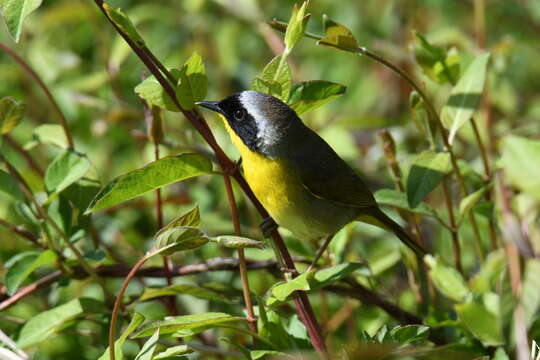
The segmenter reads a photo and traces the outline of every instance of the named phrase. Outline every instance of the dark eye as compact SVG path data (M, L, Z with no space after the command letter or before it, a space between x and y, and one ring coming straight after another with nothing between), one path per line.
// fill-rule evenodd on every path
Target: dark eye
M246 114L246 113L245 109L236 109L233 115L235 120L238 121L242 121L244 118Z

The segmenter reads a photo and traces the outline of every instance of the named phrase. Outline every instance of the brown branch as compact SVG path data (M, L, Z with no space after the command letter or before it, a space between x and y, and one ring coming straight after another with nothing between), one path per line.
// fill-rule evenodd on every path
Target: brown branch
M0 225L4 226L5 227L14 233L22 237L31 242L35 245L41 248L45 249L46 247L45 245L41 244L35 236L21 226L18 226L0 218Z

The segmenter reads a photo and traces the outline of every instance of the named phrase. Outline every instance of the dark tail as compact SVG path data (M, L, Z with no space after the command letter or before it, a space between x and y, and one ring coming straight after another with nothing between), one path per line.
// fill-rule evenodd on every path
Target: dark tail
M374 218L381 224L374 224L382 227L393 232L400 240L412 250L422 259L428 252L420 245L398 224L389 217L377 207L370 207L368 212L367 210L365 214L360 216L359 220L369 222L363 217L367 215Z

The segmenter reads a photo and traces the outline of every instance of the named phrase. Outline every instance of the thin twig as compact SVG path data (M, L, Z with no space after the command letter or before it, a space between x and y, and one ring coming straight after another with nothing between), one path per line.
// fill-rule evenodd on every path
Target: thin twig
M41 248L46 249L46 246L40 243L36 237L31 233L22 227L11 223L5 220L0 218L0 225L4 226L5 227L14 233L26 239L31 242L36 246Z
M65 133L69 148L74 148L74 144L68 125L67 121L58 104L54 98L52 94L48 88L37 73L30 67L30 65L19 56L10 48L4 44L0 42L0 49L2 50L14 59L34 80L41 87L54 110Z
M6 134L4 137L7 143L16 151L23 156L25 160L31 169L40 176L42 177L44 176L44 172L31 155L10 136L12 135Z

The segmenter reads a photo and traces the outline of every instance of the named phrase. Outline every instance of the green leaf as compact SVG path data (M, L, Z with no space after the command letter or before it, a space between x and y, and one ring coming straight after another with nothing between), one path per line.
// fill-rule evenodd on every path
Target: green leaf
M345 85L322 80L317 80L313 81L309 81L297 83L292 86L289 102L291 107L296 111L298 115L315 109L340 96L344 94L346 90Z
M472 301L464 304L457 304L455 307L456 312L461 323L478 339L486 346L495 346L504 344L500 322L495 314L491 312L483 305L476 302Z
M159 328L161 335L172 334L176 334L173 336L188 336L196 334L210 328L216 327L228 323L242 321L245 319L236 317L225 313L210 312L198 314L171 317L161 321L157 321L147 324L132 337L137 338L148 336Z
M495 290L498 282L500 281L501 277L505 270L506 266L506 256L503 249L499 249L490 253L482 264L480 270L470 281L470 289L476 294L480 294Z
M251 360L256 360L264 358L266 356L270 356L269 359L288 359L286 358L292 359L296 359L297 357L291 355L286 353L274 350L254 350L250 351Z
M0 169L0 192L3 192L8 195L19 201L24 201L25 198L18 185L13 178L9 174L4 171Z
M525 317L528 329L537 318L535 315L540 307L540 277L538 276L540 273L540 260L533 258L526 260L520 300L523 306L525 314Z
M17 344L20 348L27 348L37 344L47 339L54 334L71 325L76 318L94 313L100 313L106 310L105 306L99 301L89 298L79 298L70 301L64 304L38 314L25 323L20 332Z
M332 284L342 279L352 273L358 270L363 269L367 269L365 265L361 263L344 263L331 267L322 269L315 272L313 276L309 278L310 291L314 291L322 288Z
M24 104L21 104L11 97L3 97L0 101L0 135L5 135L12 131L19 123L23 116L25 107Z
M443 107L441 116L444 126L450 130L448 142L452 143L458 130L471 118L477 107L481 99L486 77L486 73L487 65L489 60L490 54L484 54L477 57L469 66L452 90L446 105Z
M404 326L399 326L394 328L390 331L390 335L395 341L401 345L407 344L416 341L423 340L427 338L429 334L429 327L422 325L408 325Z
M320 45L328 47L351 52L356 53L358 48L358 43L356 39L350 30L344 26L330 19L327 15L323 15L323 23L325 36L319 41L318 40L318 45Z
M432 207L426 203L422 202L415 207L411 208L407 199L407 195L404 193L396 190L390 189L382 189L375 192L374 196L378 204L383 205L391 206L410 212L422 215L436 217L436 212Z
M501 150L502 154L500 164L504 170L508 181L514 186L520 190L529 194L540 201L540 167L535 165L540 163L540 140L536 140L515 136L506 136L502 142Z
M166 350L157 354L157 355L152 358L152 360L176 359L181 355L189 354L194 352L193 348L192 350L188 345L179 345L171 347L170 347Z
M272 95L273 96L280 97L282 93L282 89L281 85L278 81L270 80L263 79L259 77L255 77L252 82L252 89L256 91Z
M143 167L127 173L116 178L103 187L93 200L86 212L88 213L103 209L134 198L161 187L172 183L208 173L212 170L212 162L202 155L194 154L180 154L180 155L165 157L159 160L153 162Z
M180 112L180 110L166 92L158 81L154 76L150 76L135 87L135 92L150 105L154 105L166 110L173 112ZM175 69L169 69L170 73L176 80L178 82L180 78L181 74L181 70ZM180 103L180 101L177 93L177 99Z
M108 16L117 27L123 32L140 47L142 47L145 45L144 41L137 31L135 27L131 21L127 16L120 8L111 8L108 4L104 4L103 7Z
M489 188L490 187L482 187L464 198L460 201L459 210L459 214L460 222L467 214L483 197L486 192Z
M415 32L415 40L413 46L414 57L423 70L431 79L440 83L449 83L454 84L459 75L459 56L453 51L448 52L443 48L430 44L422 34Z
M115 356L116 360L123 360L124 356L123 355L122 347L129 335L135 331L138 326L144 322L145 318L142 314L135 312L132 319L127 327L121 335L115 342ZM98 360L110 360L110 350L108 346L103 354Z
M431 150L427 150L418 155L413 164L408 175L406 191L409 205L411 208L415 208L431 191L435 189L437 185L441 182L445 175L450 172L451 168L450 153L437 153Z
M285 32L285 36L284 40L286 48L284 53L289 53L303 36L310 16L310 14L305 14L308 3L306 0L299 9L295 3L292 14Z
M303 273L289 281L277 285L272 288L272 295L280 301L285 301L293 292L298 291L306 291L310 289L310 285L308 279L314 275L313 271Z
M61 148L68 148L68 142L64 130L61 125L53 124L44 124L39 126L34 129L33 134L35 140L40 143L47 144L51 144L57 146Z
M199 286L187 284L178 284L170 286L163 288L146 288L143 294L138 301L145 301L159 297L168 296L185 295L189 295L198 298L202 299L215 301L228 303L230 301L222 294Z
M203 62L201 56L194 52L191 57L187 60L179 74L179 82L176 91L177 96L180 103L184 109L189 110L195 106L195 102L200 101L205 99L207 92L207 79Z
M44 250L41 254L33 251L21 253L13 257L9 262L9 266L5 265L8 269L5 276L5 287L6 285L8 295L13 295L25 279L34 271L41 266L53 264L57 257L55 253L51 250Z
M143 346L140 351L135 358L135 360L152 360L154 352L155 352L159 338L160 329L158 328L154 333L147 341Z
M166 225L164 228L160 229L160 231L167 229L171 229L171 228L184 226L185 227L198 227L201 223L199 207L195 205L192 209L178 216Z
M201 230L195 227L181 226L174 227L161 229L156 235L154 251L149 254L148 258L158 255L164 255L168 256L178 251L189 250L203 246L210 241L209 237Z
M437 126L434 120L432 115L429 111L424 101L416 91L412 91L410 95L409 101L413 117L413 120L415 125L421 133L421 134L425 136L429 143L431 148L436 148L436 142L435 137L437 130Z
M291 89L291 73L288 64L284 59L282 64L283 55L277 55L266 65L261 74L260 78L255 78L253 84L254 90L261 91L254 87L265 86L270 86L271 92L266 92L281 99L282 101L287 102L289 98ZM264 80L261 85L261 79ZM280 86L275 85L276 83Z
M78 153L72 150L65 150L58 155L48 167L45 174L45 188L50 193L59 193L75 182L83 177L90 168L91 165L86 156Z
M430 275L436 287L444 296L457 302L463 302L470 292L461 274L454 268L444 264L430 255L425 256L425 262L430 266Z
M23 23L26 17L40 6L43 0L0 0L0 10L1 12L9 32L13 39L17 42L19 41L22 30Z
M228 248L256 248L260 249L264 248L264 242L243 237L237 236L227 235L219 236L211 238L210 240Z

